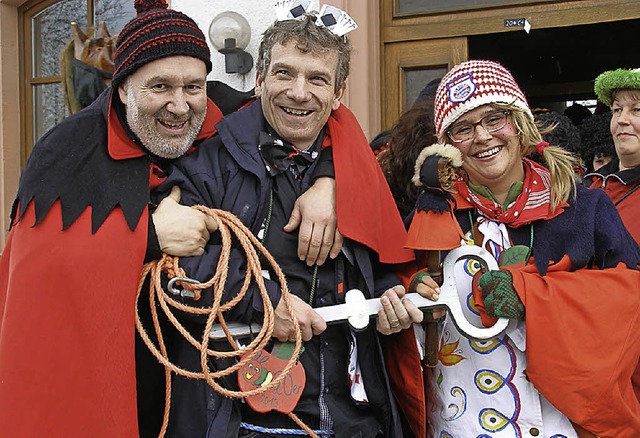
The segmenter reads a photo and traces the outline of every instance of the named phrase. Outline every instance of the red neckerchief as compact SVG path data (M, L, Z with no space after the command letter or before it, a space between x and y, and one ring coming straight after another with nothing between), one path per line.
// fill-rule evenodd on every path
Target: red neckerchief
M414 260L413 252L404 248L406 231L389 187L361 128L356 117L342 104L337 110L333 111L328 121L327 137L323 142L323 147L331 143L333 152L336 186L336 208L339 230L342 235L365 245L377 253L381 262L388 263L401 263Z
M461 177L455 184L455 188L460 196L470 203L488 218L516 228L540 219L547 220L559 215L569 205L565 202L552 213L550 208L551 192L550 188L551 182L550 172L542 166L526 158L522 158L525 172L523 191L509 207L505 212L501 205L493 201L477 195L470 191L465 177Z

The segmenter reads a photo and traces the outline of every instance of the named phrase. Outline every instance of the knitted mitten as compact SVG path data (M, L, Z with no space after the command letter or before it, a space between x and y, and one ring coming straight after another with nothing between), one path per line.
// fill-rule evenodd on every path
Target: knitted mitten
M412 279L409 286L408 292L417 292L417 288L419 284L423 282L423 277L432 277L439 285L441 282L441 272L430 273L425 269L419 271L415 274ZM428 322L437 321L446 315L444 314L440 315L439 311L437 319L433 315L434 308L427 308L422 310L425 315L425 318L423 322Z
M487 272L482 275L479 280L479 285L481 289L487 314L492 317L502 317L512 319L524 320L525 316L525 308L516 291L514 288L511 274L507 271L496 270Z
M430 276L430 273L425 270L427 269L424 269L419 271L415 274L411 280L408 290L408 292L416 292L417 288L417 286L421 283L422 283L423 278L426 277Z

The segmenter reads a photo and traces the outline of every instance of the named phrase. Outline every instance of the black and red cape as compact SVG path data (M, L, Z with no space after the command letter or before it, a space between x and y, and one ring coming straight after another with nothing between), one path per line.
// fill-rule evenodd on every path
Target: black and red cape
M93 437L138 437L134 343L135 331L135 297L147 247L150 191L162 178L151 171L152 159L118 119L109 88L88 108L67 118L44 136L35 147L23 172L11 216L12 228L4 251L0 257L0 431L2 436ZM210 138L222 113L212 101L208 101L207 115L198 139Z

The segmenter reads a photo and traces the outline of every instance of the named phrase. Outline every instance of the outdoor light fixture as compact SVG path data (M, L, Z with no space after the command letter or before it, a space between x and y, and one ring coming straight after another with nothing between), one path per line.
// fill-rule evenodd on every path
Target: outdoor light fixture
M251 55L244 51L250 41L251 35L251 29L247 20L241 15L235 12L227 11L216 16L212 21L209 27L209 36L214 48L225 56L225 72L243 74L250 72L253 66L253 59Z

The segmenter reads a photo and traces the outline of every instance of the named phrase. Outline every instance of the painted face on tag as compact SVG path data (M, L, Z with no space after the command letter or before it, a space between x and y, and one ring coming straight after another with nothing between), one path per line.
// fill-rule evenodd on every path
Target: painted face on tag
M245 397L245 400L255 412L264 413L275 411L285 414L292 413L302 395L306 382L306 376L305 371L301 363L297 362L291 369L289 373L277 386L261 394ZM289 361L289 358L282 358L262 350L256 354L238 373L238 384L241 391L251 391L268 385L279 377Z

